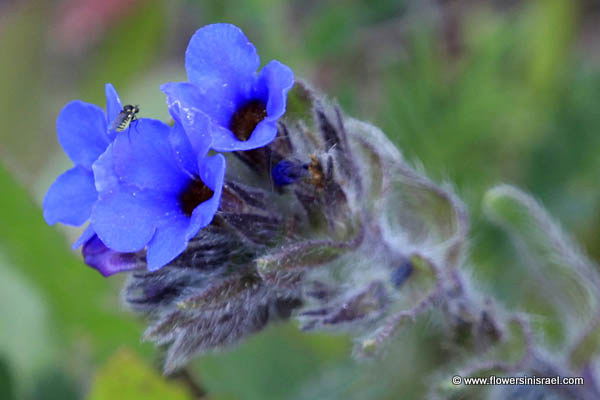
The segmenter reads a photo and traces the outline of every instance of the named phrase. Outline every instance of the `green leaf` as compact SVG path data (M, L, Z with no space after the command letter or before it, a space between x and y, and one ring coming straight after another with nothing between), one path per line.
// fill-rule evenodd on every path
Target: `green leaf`
M61 368L55 364L49 364L32 379L29 383L30 389L24 397L31 400L77 400L81 398L81 385L75 381L73 377L68 374L68 370Z
M3 399L8 400L12 400L16 399L14 384L12 373L7 362L5 358L0 358L0 395Z
M126 349L121 349L114 354L102 368L96 374L87 400L106 400L123 399L134 400L138 399L149 400L188 400L193 398L181 384L168 381L155 370L149 367L130 350Z
M0 243L0 293L0 344L0 351L10 368L18 389L26 387L33 379L38 370L51 363L56 354L56 340L48 314L43 297L6 260L3 254L3 248Z
M587 366L592 364L600 351L600 321L597 317L590 325L576 344L571 351L569 358L570 363L578 370L581 370Z
M131 316L120 310L118 294L113 288L110 280L104 279L94 270L84 265L80 256L70 251L70 246L57 229L47 226L43 218L41 209L33 202L26 190L17 183L0 164L0 186L7 195L0 196L0 243L10 266L19 269L20 273L30 281L43 297L48 307L51 319L57 322L57 332L65 343L91 343L92 356L99 357L105 356L113 352L115 347L121 344L127 344L147 353L151 345L141 345L139 341L141 329Z
M327 365L346 359L350 351L348 339L324 334L307 334L299 331L289 323L270 327L234 348L219 354L204 356L197 361L198 370L202 379L202 384L206 386L208 393L237 399L254 400L264 400L289 398L302 384L307 378L319 376L327 370Z
M596 297L600 286L600 280L593 262L586 257L579 247L548 214L543 207L530 196L510 185L501 185L488 190L484 199L485 210L488 216L508 233L518 251L518 262L521 267L520 273L522 282L528 285L526 289L529 311L548 317L539 320L546 325L548 337L555 341L565 334L573 334L576 327L580 327L596 313L599 305ZM555 325L557 321L563 326ZM564 332L556 331L562 328Z

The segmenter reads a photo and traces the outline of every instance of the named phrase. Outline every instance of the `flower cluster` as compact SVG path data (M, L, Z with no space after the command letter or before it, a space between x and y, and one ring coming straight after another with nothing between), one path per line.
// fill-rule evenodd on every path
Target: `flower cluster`
M399 328L436 307L440 312L430 314L445 334L444 346L459 356L464 368L452 371L452 375L480 376L491 371L542 376L585 376L586 385L560 385L539 390L499 391L492 394L500 398L552 396L551 389L565 398L598 399L598 328L600 324L600 280L597 265L586 257L535 200L511 186L501 185L486 193L486 214L509 233L524 255L523 281L534 282L536 300L558 319L550 328L562 332L549 347L544 337L550 330L535 334L536 324L525 313L508 311L481 294L463 270L469 226L467 209L447 186L440 186L406 163L399 151L376 126L350 118L303 82L295 83L291 69L274 60L259 71L256 50L239 29L229 24L214 24L196 31L189 44L185 64L189 81L162 85L173 124L134 117L138 107L122 104L113 86L106 84L107 110L77 100L65 105L57 120L58 140L75 166L58 177L43 200L46 222L88 226L73 247L81 246L85 262L106 276L130 270L122 298L128 306L150 320L144 337L166 348L165 371L170 372L184 365L192 356L236 343L275 321L295 317L302 329L348 332L354 336L356 356L373 356ZM447 376L441 385L431 385L431 398L461 397Z
M356 335L358 352L364 353L386 340L400 323L425 311L444 293L457 293L447 283L460 260L468 223L461 203L453 195L407 165L399 152L378 128L348 117L305 83L295 82L291 69L274 60L257 72L259 60L254 47L238 28L225 24L213 24L196 31L188 46L185 65L189 81L162 85L173 124L147 119L134 120L135 106L123 106L111 84L106 86L107 102L106 113L96 106L77 101L68 104L59 115L57 126L59 141L75 165L52 185L43 204L46 221L77 225L91 221L75 247L81 245L85 262L106 276L130 270L123 297L126 305L150 319L144 338L166 347L165 370L169 372L185 364L194 355L235 343L274 321L295 317L302 329L349 331Z
M168 347L164 368L169 372L185 364L193 355L235 343L273 322L294 316L305 330L346 330L358 333L361 345L382 341L395 326L400 310L423 311L440 291L440 270L436 265L454 264L464 240L464 220L458 200L409 167L383 133L371 125L351 119L305 83L295 82L291 69L274 60L257 72L260 63L254 47L238 28L224 23L204 27L194 34L186 52L185 65L189 81L162 85L173 124L144 118L133 121L136 107L123 107L113 87L107 84L107 111L79 101L69 103L58 116L58 139L76 166L57 179L48 192L44 204L45 220L75 225L91 222L75 246L83 245L84 262L106 276L130 270L123 298L128 306L151 320L144 338ZM430 210L441 205L446 211Z
M228 24L212 24L199 29L190 40L184 59L189 82L169 83L162 86L174 124L170 126L160 121L145 118L135 121L122 133L112 128L125 110L112 84L106 84L107 112L94 105L75 100L66 105L57 119L58 140L75 166L61 175L51 186L44 200L44 216L49 225L57 222L78 226L89 220L89 225L73 247L84 245L83 251L86 262L106 276L122 271L139 268L140 263L122 261L144 259L149 270L154 271L170 263L186 249L190 240L211 223L220 206L225 178L226 160L220 152L246 151L262 147L273 141L277 134L277 120L285 113L287 93L294 83L293 71L282 63L273 60L257 73L260 61L255 48L239 28ZM95 254L114 255L97 258Z

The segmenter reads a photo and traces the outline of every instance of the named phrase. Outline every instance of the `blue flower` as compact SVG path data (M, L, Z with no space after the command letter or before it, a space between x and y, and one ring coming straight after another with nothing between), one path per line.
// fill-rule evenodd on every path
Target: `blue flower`
M211 141L206 136L203 143L197 141L198 153L194 150L181 125L177 124L171 128L158 120L140 119L135 128L130 130L127 135L119 135L93 166L96 188L99 193L99 198L92 210L91 222L94 230L102 242L113 251L126 253L135 252L147 248L146 257L148 270L156 270L167 264L184 251L189 241L204 227L210 223L219 207L225 172L225 158L221 155L206 157Z
M80 226L88 220L91 214L92 207L96 200L97 196L92 169L92 165L106 149L114 138L115 132L108 132L108 126L116 118L122 107L120 99L113 85L107 83L105 87L107 106L106 113L98 106L78 100L72 101L63 108L57 119L57 132L58 140L67 155L74 162L74 167L61 174L50 187L43 201L44 218L48 224L52 225L58 222L69 225ZM95 232L89 225L72 247L77 248L92 237Z
M161 90L167 95L167 103L174 118L183 124L192 144L196 148L196 135L203 133L195 125L208 124L213 140L212 148L222 152L249 150L265 146L277 136L277 120L285 113L287 93L294 83L293 71L284 64L274 60L270 62L257 74L260 63L259 57L254 46L238 27L228 24L212 24L199 29L190 40L185 54L185 68L190 82L168 83L161 86Z

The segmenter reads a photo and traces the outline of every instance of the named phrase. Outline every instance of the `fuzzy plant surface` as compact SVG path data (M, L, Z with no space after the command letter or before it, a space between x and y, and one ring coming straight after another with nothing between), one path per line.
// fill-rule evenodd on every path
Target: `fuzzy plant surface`
M112 85L106 84L107 110L78 100L66 105L57 120L58 139L75 166L57 178L44 199L44 215L48 223L89 224L74 247L82 246L84 262L105 276L121 273L129 274L123 293L123 303L149 321L143 337L164 349L164 371L169 374L185 366L193 357L234 345L278 321L294 319L302 330L344 333L354 338L356 359L385 357L387 342L398 331L426 314L440 323L457 357L430 374L439 382L431 387L430 398L477 398L600 399L598 351L600 279L596 268L532 197L507 184L493 188L485 195L485 213L511 236L522 255L524 277L537 284L533 296L557 315L559 335L551 342L529 311L509 309L482 291L468 271L472 270L468 255L469 213L450 185L430 181L421 168L413 168L379 128L349 116L306 82L296 80L290 67L272 60L261 69L257 50L238 27L216 23L197 30L184 54L188 81L161 85L172 120L133 119L122 132L111 128L125 109ZM451 376L471 377L494 376L583 377L586 385L471 386L452 384Z

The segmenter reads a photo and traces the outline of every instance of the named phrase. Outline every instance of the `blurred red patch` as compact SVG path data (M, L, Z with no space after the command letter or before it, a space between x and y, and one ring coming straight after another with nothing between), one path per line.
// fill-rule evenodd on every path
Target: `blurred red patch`
M144 0L66 0L58 9L55 25L55 37L57 41L57 46L64 51L71 52L80 50L98 41L109 28L134 12L137 4Z

